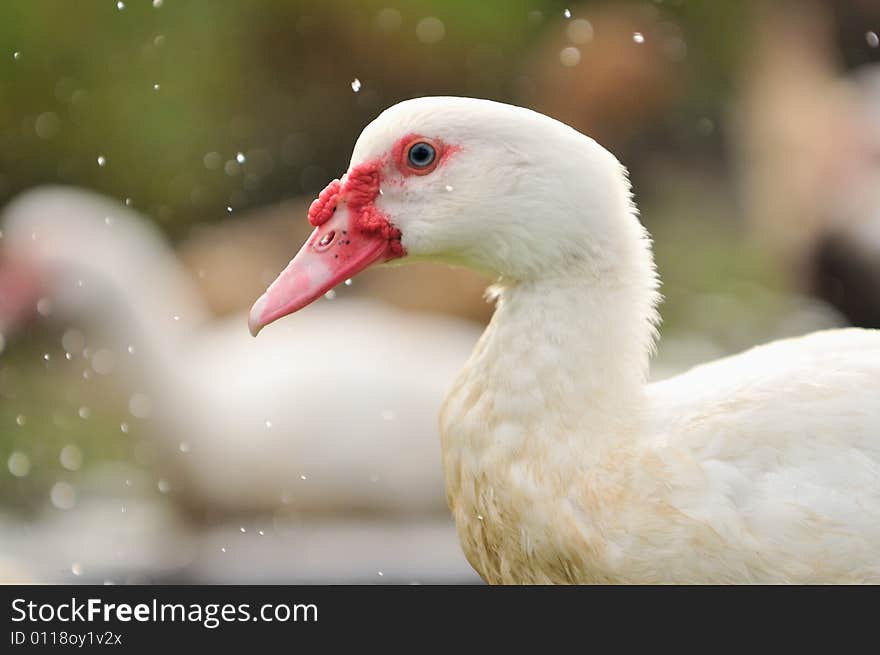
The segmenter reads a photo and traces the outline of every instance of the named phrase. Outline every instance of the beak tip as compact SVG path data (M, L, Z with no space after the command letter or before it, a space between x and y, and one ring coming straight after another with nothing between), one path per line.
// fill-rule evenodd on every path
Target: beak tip
M248 321L248 325L249 331L252 337L256 337L265 325L262 319L262 317L266 302L266 294L264 294L255 302L249 314Z

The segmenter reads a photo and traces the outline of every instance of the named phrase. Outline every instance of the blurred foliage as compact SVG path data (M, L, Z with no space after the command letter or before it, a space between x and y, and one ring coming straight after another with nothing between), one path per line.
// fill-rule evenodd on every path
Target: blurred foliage
M152 0L100 1L31 0L3 3L0 22L0 203L29 186L49 182L77 183L125 199L163 223L173 236L194 222L222 218L227 206L238 209L316 191L344 167L354 138L363 126L384 107L406 97L428 94L476 95L521 103L525 65L546 34L562 33L567 23L562 11L569 6L573 17L588 17L609 3L564 3L545 0L509 0L429 2L261 0L216 3L205 0ZM614 3L629 8L649 24L679 23L687 46L687 91L674 111L661 118L664 134L677 119L689 126L678 131L691 136L696 117L717 116L730 87L732 61L742 43L743 3L668 2ZM442 37L435 43L419 32L420 22L431 15L442 21ZM351 92L355 77L363 84L359 93Z

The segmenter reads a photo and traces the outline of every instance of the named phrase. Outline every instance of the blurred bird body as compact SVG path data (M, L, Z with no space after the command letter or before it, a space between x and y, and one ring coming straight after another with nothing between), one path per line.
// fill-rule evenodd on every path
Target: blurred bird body
M447 397L440 417L447 496L466 556L477 571L491 583L593 583L880 582L880 332L854 329L829 331L777 342L698 367L661 383L645 383L656 333L658 288L649 239L637 217L625 171L615 158L593 140L552 119L521 108L466 98L421 98L390 107L363 131L354 149L350 171L369 164L381 178L372 206L395 230L406 259L434 259L464 265L496 275L497 312ZM319 225L300 253L252 309L252 331L308 303L335 270L331 231L353 223L343 192L328 223ZM400 175L401 165L419 165L394 154L403 135L419 135L438 152L430 174ZM446 160L443 143L457 150Z
M460 361L476 341L477 329L467 321L419 316L360 299L327 301L303 323L280 325L257 343L249 338L240 318L212 321L191 281L155 228L121 205L87 192L60 187L31 191L10 204L3 217L4 249L42 279L42 294L52 301L52 319L86 332L89 350L104 349L114 353L119 384L132 398L133 423L159 442L177 474L171 486L199 504L229 511L270 510L283 504L302 513L352 512L405 513L442 512L443 497L436 413ZM431 343L431 358L424 359L424 339ZM37 298L31 285L29 310L33 312Z

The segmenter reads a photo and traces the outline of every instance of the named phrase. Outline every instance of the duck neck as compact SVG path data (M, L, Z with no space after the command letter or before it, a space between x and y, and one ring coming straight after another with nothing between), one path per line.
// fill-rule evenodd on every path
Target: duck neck
M638 290L611 280L590 281L564 279L512 284L501 287L491 340L497 351L503 350L519 359L518 368L528 376L541 391L545 403L574 418L586 410L599 413L616 413L630 401L641 395L647 376L655 331L652 307L645 307L638 299Z
M75 253L77 258L59 263L56 272L61 286L57 291L61 310L59 318L86 330L90 349L105 348L117 354L120 360L137 362L138 382L161 389L167 381L169 373L179 367L179 361L189 342L188 338L207 320L208 313L192 282L172 252L162 243L144 237L135 247L126 248L127 242L122 242L114 252L103 252L89 260L83 259L85 253Z
M655 337L657 291L652 262L648 258L643 275L631 277L642 285L612 275L571 277L525 282L502 282L497 288L497 311L449 398L444 415L444 444L455 450L503 450L515 458L517 449L525 453L549 441L588 439L598 444L609 439L629 437L628 424L641 415L648 364Z

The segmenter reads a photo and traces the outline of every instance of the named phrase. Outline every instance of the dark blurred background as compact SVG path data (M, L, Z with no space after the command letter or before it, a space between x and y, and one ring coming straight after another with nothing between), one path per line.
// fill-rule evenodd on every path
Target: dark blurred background
M611 149L629 169L643 221L652 233L664 286L663 337L653 373L658 378L763 340L846 323L880 327L880 4L876 0L715 2L671 0L566 3L546 0L351 1L32 0L5 2L0 10L0 205L33 187L60 184L97 191L156 225L170 243L214 321L244 311L295 251L307 228L304 211L319 190L344 171L359 130L384 108L409 97L442 94L477 96L527 106L565 121ZM309 523L266 502L217 502L209 483L190 493L189 478L211 479L220 487L225 472L207 461L184 465L151 452L169 428L140 425L129 395L96 368L88 337L71 349L70 325L45 319L49 310L32 320L0 331L0 579L48 581L225 581L348 580L377 582L470 580L438 498L427 529L407 532L423 518L389 519L379 506L353 516L338 508ZM339 294L384 303L402 310L482 324L492 310L482 299L483 280L464 272L421 266L371 274ZM225 545L239 534L266 538L224 561ZM137 527L99 536L133 506L141 507ZM0 231L0 267L17 256L9 235ZM64 242L88 259L101 256L73 233ZM403 559L409 563L393 576L378 568ZM279 457L268 445L261 456ZM369 552L362 564L352 553Z

